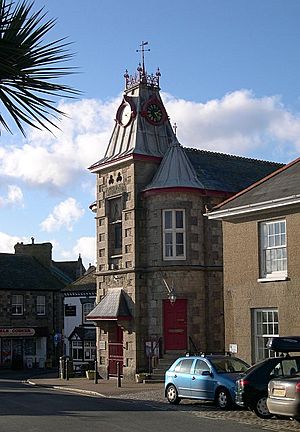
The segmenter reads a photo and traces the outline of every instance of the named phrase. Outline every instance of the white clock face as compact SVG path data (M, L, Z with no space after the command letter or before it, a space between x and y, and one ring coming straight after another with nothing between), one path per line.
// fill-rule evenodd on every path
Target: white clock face
M132 111L130 106L128 103L124 105L120 114L120 121L123 126L127 126L129 123L131 119L132 115Z

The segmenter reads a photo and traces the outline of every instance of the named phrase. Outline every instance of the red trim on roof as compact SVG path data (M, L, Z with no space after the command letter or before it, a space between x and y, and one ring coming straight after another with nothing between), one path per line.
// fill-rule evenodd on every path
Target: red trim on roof
M300 157L296 159L280 168L263 178L254 183L226 200L214 207L212 210L213 211L216 209L220 209L224 205L232 201L238 197L253 189L259 185L274 177L289 168L294 165L300 161Z
M184 192L195 193L202 196L231 196L234 192L230 193L230 192L211 190L197 188L189 187L183 187L175 186L177 187L160 188L150 189L142 192L143 195L147 197L148 196L156 195L160 193L179 192Z
M128 321L132 319L132 316L119 316L115 317L101 316L98 316L94 317L86 317L87 320L96 321Z
M150 155L146 155L133 153L133 159L136 160L142 160L151 161L155 162L160 163L162 159L162 157L154 156Z
M131 153L128 154L123 156L110 159L101 163L96 163L87 168L91 171L101 167L101 168L114 163L118 163L123 161L124 160L131 160L129 159L140 160L151 161L155 162L160 163L162 159L162 157L147 155Z

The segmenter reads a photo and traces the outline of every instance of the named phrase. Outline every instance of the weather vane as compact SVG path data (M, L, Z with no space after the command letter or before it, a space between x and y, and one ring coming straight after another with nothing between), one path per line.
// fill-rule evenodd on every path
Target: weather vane
M145 52L150 50L149 48L145 49L145 46L148 45L148 41L142 41L140 45L140 49L137 49L136 52L141 52L141 57L142 63L141 61L142 71L144 75L145 73Z

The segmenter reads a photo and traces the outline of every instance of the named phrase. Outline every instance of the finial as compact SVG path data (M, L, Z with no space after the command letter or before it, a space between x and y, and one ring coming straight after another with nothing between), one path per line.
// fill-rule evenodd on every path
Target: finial
M130 77L127 69L126 68L124 75L125 80L125 84L126 88L127 88L129 80Z
M176 121L173 126L173 128L175 136L177 136L177 129L178 127Z
M145 64L145 60L144 55L145 51L150 51L150 49L145 49L145 46L149 44L148 43L147 41L142 41L140 45L140 49L136 50L136 52L141 52L141 60L142 60L140 65L139 66L138 71L142 73L143 77L144 76L146 75ZM141 68L141 72L140 70Z

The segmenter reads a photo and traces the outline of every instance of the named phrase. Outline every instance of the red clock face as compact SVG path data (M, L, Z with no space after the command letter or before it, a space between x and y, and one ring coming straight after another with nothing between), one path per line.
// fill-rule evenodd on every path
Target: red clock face
M158 104L153 102L148 104L146 110L146 116L150 121L151 122L157 124L161 123L161 122L163 118L163 112L161 108Z

